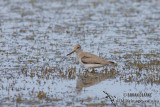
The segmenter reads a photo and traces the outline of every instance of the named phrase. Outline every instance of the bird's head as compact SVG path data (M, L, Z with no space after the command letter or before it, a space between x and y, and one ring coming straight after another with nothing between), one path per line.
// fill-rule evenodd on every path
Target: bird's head
M71 53L67 54L67 56L70 55L75 52L77 53L78 52L81 50L81 46L78 44L74 46L74 49Z

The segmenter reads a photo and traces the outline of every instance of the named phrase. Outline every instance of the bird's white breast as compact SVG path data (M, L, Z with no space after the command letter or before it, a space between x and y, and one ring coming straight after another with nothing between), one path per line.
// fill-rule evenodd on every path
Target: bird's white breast
M82 64L87 68L96 68L103 67L105 65L99 64Z

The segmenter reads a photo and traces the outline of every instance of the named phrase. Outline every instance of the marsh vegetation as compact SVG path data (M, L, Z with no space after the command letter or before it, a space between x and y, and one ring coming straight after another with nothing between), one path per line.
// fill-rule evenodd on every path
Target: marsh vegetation
M160 1L156 0L73 0L1 0L0 3L0 80L0 106L61 106L114 106L102 91L105 91L119 99L138 100L157 100L158 102L148 102L144 103L140 102L117 102L116 105L120 107L139 106L153 106L158 107L160 103L160 79ZM74 54L69 57L65 56L72 50L74 45L78 43L83 47L84 51L88 51L108 60L116 62L118 66L109 66L102 68L86 71L81 65L76 63ZM123 93L152 93L152 98L141 97L125 97Z

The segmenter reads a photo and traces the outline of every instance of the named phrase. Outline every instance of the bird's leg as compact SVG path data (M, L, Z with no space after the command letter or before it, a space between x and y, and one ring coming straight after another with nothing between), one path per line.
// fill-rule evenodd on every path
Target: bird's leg
M86 72L89 72L88 68L86 68Z
M84 68L83 66L82 70L86 72L87 71L88 73L88 68Z
M95 71L93 67L91 73L95 73Z
M87 68L84 73L84 76L87 77L89 72Z

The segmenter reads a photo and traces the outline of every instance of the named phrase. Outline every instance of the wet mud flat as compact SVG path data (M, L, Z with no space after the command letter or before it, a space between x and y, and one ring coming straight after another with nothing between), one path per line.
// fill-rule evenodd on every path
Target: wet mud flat
M159 88L160 82L160 0L120 0L122 1L114 0L60 0L22 0L1 0L0 3L0 81L0 106L4 107L11 106L93 106L102 106L133 107L151 106L156 107L160 107L160 92ZM66 56L73 48L74 44L80 44L85 51L93 53L107 60L115 62L119 65L115 66L109 66L93 70L86 71L84 67L76 63L75 56L76 55Z

